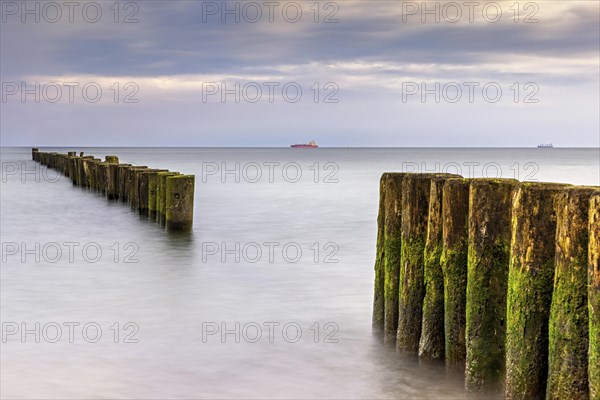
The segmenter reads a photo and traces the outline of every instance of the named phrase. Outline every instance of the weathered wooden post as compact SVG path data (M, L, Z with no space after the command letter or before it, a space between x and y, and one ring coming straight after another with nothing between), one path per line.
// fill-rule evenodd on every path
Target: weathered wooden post
M128 194L128 179L129 169L131 168L131 164L120 164L118 167L118 180L117 178L118 184L118 199L122 202L126 202Z
M521 183L516 191L512 207L512 233L508 281L506 324L506 377L505 396L510 399L545 399L548 363L548 328L554 273L555 241L556 229L555 198L567 185L545 183Z
M166 227L167 231L178 232L188 232L192 230L193 220L194 192L194 183L195 179L194 175L177 175L166 177Z
M396 348L404 352L417 354L420 336L424 290L423 261L423 255L426 237L431 176L423 174L406 174L402 182L401 209L401 251L399 297L399 317Z
M157 175L157 205L158 215L157 213L158 221L162 227L166 224L166 194L167 196L166 187L166 180L168 176L179 175L179 172L159 172Z
M88 183L88 186L91 191L97 191L98 189L98 169L99 164L102 160L95 158L89 162L90 173L89 175L90 179Z
M69 176L71 179L73 185L77 185L78 183L78 179L77 160L78 156L71 156L68 158Z
M511 203L514 188L518 182L514 179L474 179L470 184L469 209L468 268L466 314L466 387L471 390L496 390L502 386L505 372L505 335L506 299L511 233Z
M71 151L67 153L67 156L70 157L76 156L76 152L75 151Z
M119 164L119 160L118 156L111 155L107 155L106 157L105 155L105 162L109 164Z
M97 189L100 193L105 194L107 193L108 178L109 164L105 162L99 162L97 165L97 176L98 180L97 183L98 189Z
M382 182L383 198L384 198L382 251L383 260L381 265L384 283L383 288L384 331L383 339L385 344L394 346L396 342L398 323L399 279L400 265L401 225L402 181L405 175L404 173L385 173L382 177Z
M106 194L108 199L111 200L118 199L118 172L119 160L117 156L106 155L105 158L105 162L107 166L106 170L105 181Z
M137 210L139 206L139 179L142 172L148 169L148 166L138 166L130 168L129 185L129 202L132 210Z
M444 321L445 343L445 358L447 366L454 369L464 369L466 354L465 340L466 332L466 299L467 277L469 195L470 179L455 178L447 180L444 184L442 198L442 220L443 228L442 253L440 262L444 276Z
M37 161L38 161L38 159L39 149L37 148L32 148L32 160Z
M588 279L588 231L590 198L595 189L583 187L576 187L565 190L557 196L557 226L554 282L549 327L549 346L547 399L587 399L589 395L588 374L588 365L589 318L587 305Z
M138 211L141 216L148 216L148 206L150 193L149 182L149 178L151 175L155 175L159 172L168 172L168 170L162 169L146 169L141 172L139 178L139 186L138 190L139 194L138 199Z
M157 215L158 207L157 209L158 201L157 197L158 177L158 173L153 173L148 175L148 205L147 203L148 216L151 221L157 221Z
M376 256L374 268L375 275L374 282L374 297L373 304L372 327L372 332L383 339L384 325L384 287L385 283L384 264L384 235L385 231L384 227L385 215L385 192L384 188L385 174L380 177L379 188L379 206L377 219L377 223Z
M448 176L433 176L431 179L429 200L428 221L426 239L424 250L424 274L425 296L423 301L422 322L419 350L419 357L429 359L440 360L444 358L445 348L444 315L444 276L441 264L441 257L443 249L443 217L442 213L443 201L443 188Z
M588 377L590 393L590 399L596 400L600 398L600 194L596 194L590 198L589 223L588 222L589 237L588 260L588 299L589 321L589 348Z
M401 257L399 281L399 310L398 327L396 347L400 351L414 354L418 354L422 323L423 301L425 293L424 276L424 253L427 231L431 178L438 176L452 177L454 175L444 174L406 174L402 181L402 204L401 249Z
M83 188L85 188L89 187L89 184L91 180L90 173L90 164L93 160L93 156L85 156L80 158L80 170L79 174L81 185L79 185Z

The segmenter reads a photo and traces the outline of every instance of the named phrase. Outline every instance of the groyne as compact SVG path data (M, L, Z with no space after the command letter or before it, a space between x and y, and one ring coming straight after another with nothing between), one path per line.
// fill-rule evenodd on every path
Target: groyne
M508 399L600 399L600 196L600 187L582 187L552 183L520 182L510 179L470 179L444 174L385 173L381 178L373 310L373 330L385 344L395 344L396 351L417 356L422 360L444 360L448 368L464 370L465 388L474 393L502 391Z
M114 201L127 202L133 210L137 210L140 216L146 217L166 227L167 231L176 232L187 232L192 231L195 183L195 175L184 175L164 169L152 169L145 166L137 166L129 164L121 164L118 157L113 155L107 155L104 160L71 151L66 154L53 152L43 152L33 147L32 152L32 159L39 163L57 171L70 179L73 184L104 195L109 200Z

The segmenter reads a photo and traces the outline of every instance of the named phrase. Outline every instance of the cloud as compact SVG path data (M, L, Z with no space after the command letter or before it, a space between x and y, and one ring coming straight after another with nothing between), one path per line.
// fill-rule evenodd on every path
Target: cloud
M296 82L303 86L306 98L312 94L310 84L333 82L339 86L340 103L335 110L338 126L326 121L330 137L358 144L370 143L348 133L357 129L382 131L381 143L396 141L391 133L411 115L399 115L397 105L405 82L498 82L508 94L512 83L537 83L543 100L536 110L518 111L518 119L560 138L559 128L573 124L583 128L568 138L574 143L596 145L597 114L593 112L566 114L559 111L574 108L590 110L598 107L599 4L594 2L541 2L519 3L518 21L512 2L498 2L503 15L499 22L490 22L494 9L484 14L484 1L475 7L472 21L463 5L461 20L452 23L451 2L440 2L439 23L431 13L421 21L420 2L372 1L319 2L317 15L313 2L279 1L269 22L265 2L256 1L263 19L253 24L250 2L163 1L118 3L118 16L112 2L101 2L102 18L96 23L89 23L76 12L73 23L63 19L57 23L20 23L20 15L3 15L7 20L0 25L2 82L97 82L107 93L93 109L90 104L35 104L16 102L3 104L2 144L22 143L32 137L29 129L54 127L59 142L66 134L58 128L70 112L84 113L92 131L99 128L100 108L135 130L128 116L154 121L149 130L170 128L172 122L156 120L164 112L177 113L180 128L171 128L184 144L198 137L190 134L200 117L223 116L211 129L219 134L218 143L240 143L239 129L262 113L268 117L260 118L267 143L291 121L303 129L310 129L295 116L299 108L310 113L310 120L326 119L333 111L322 104L305 104L292 109L288 105L265 102L238 104L213 104L209 107L201 100L207 83ZM454 120L454 115L469 115L468 130L490 119L473 111L489 110L488 104L465 104L447 108L423 104L412 105L416 115L440 115L432 121ZM117 81L121 87L131 81L139 87L139 100L134 112L122 104L111 104L110 87ZM512 103L490 111L503 122L524 105ZM302 18L294 24L281 10L295 11L296 3L302 9ZM501 138L512 143L523 143L523 134L519 132ZM221 14L224 8L239 11L240 23L234 23L235 14ZM473 143L468 134L456 133L458 142ZM110 139L122 144L131 141L117 135ZM489 143L494 144L499 138L492 128ZM238 121L223 117L234 112ZM123 23L126 18L139 20L135 23ZM82 9L93 1L80 2ZM339 22L323 23L328 17ZM539 22L525 23L527 17Z

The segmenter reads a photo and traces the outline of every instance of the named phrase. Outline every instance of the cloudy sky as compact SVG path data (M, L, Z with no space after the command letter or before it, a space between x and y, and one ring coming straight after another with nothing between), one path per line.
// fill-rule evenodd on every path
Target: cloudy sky
M355 1L81 1L75 2L1 1L1 145L6 146L284 146L313 139L323 146L530 146L552 142L556 146L600 146L599 87L599 1L513 1L433 2Z

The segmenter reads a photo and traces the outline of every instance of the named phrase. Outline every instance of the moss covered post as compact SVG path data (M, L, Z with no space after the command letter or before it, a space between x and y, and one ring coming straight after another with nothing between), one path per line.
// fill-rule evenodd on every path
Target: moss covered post
M397 349L403 352L417 354L420 336L424 293L423 268L423 255L426 237L431 176L423 174L406 174L402 182L401 209L401 224L399 307L399 314L397 338Z
M399 311L397 341L396 346L399 351L414 354L418 354L422 323L423 301L425 293L424 276L424 253L427 231L431 179L436 176L453 176L446 174L406 174L402 180L401 209L402 216L401 235L401 256L399 282Z
M384 183L386 174L385 173L380 177L379 188L379 206L377 220L376 258L374 268L375 275L374 282L374 295L372 321L372 332L377 335L383 338L384 326L384 286L385 282L384 267L384 239L385 201Z
M148 202L147 206L148 212L148 216L151 221L156 221L157 219L158 202L157 198L158 176L158 172L156 173L149 174L148 179Z
M442 198L442 222L443 226L442 233L442 251L440 262L444 277L444 321L445 343L445 355L446 365L454 369L464 369L466 353L465 345L466 325L466 298L467 276L468 234L469 195L470 179L456 178L447 180L444 184Z
M166 230L172 232L189 232L192 230L193 220L194 193L194 185L195 179L194 175L176 175L166 177Z
M505 337L506 301L511 235L511 206L513 191L518 181L509 179L483 179L473 179L470 186L469 201L468 270L467 281L466 312L466 387L470 390L494 391L502 387L505 371Z
M557 196L557 226L554 283L549 326L549 359L547 391L547 399L585 399L589 397L588 374L588 360L589 320L587 303L588 279L588 230L590 198L595 189L582 187L578 187L565 190Z
M589 321L589 349L588 376L590 395L590 399L595 400L600 399L600 194L596 194L590 199L589 220L588 226L589 232L588 263L588 299Z
M382 253L383 261L383 278L384 282L383 289L384 329L384 344L394 346L396 342L398 322L398 307L400 256L401 203L401 187L403 178L407 174L401 173L385 173L382 177L383 194L384 202L383 233Z
M148 216L149 207L148 207L150 195L150 191L149 182L151 176L156 176L160 172L169 172L165 169L146 169L141 172L139 177L138 200L138 205L137 207L141 216Z
M548 328L554 273L555 243L556 228L555 197L567 186L548 183L521 183L516 191L512 209L512 237L511 241L506 313L506 379L505 394L507 399L545 399L548 362Z
M427 233L424 251L424 275L425 295L423 303L421 335L419 345L419 357L429 359L440 360L444 358L445 349L444 320L444 276L440 261L443 247L443 226L442 213L444 184L448 177L442 176L435 176L431 179L429 203Z
M160 225L163 226L166 224L166 180L168 176L179 175L179 172L159 172L157 175L157 219Z

